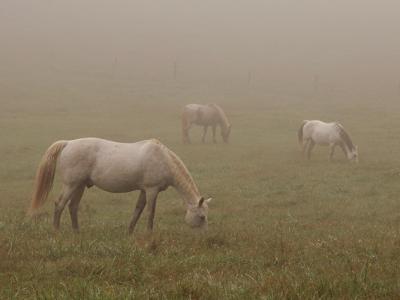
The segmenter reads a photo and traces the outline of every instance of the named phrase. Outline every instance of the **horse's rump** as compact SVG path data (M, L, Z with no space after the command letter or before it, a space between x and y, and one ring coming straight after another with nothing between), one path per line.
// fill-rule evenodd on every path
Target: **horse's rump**
M309 120L303 120L303 121L299 129L298 130L298 141L301 146L303 143L303 129L305 125L308 121Z

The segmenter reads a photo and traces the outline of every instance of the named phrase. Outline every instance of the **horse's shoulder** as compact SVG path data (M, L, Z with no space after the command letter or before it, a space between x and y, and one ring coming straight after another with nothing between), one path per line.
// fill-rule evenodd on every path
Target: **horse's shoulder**
M221 108L216 104L214 103L210 103L206 105L207 107L208 108L209 108L217 112L220 112Z
M223 113L222 109L216 104L214 103L210 103L205 106L205 107L211 115L212 114L218 116L222 115Z
M335 121L331 123L335 126L333 127L337 128L339 130L343 130L344 129L342 125L339 121Z

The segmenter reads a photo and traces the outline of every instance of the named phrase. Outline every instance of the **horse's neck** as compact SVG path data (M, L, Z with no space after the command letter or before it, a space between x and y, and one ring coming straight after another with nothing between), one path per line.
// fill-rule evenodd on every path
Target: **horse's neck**
M192 187L191 188L189 183L183 182L179 179L180 180L175 180L175 182L173 185L175 188L179 193L184 200L187 205L193 205L197 203L198 199L200 199L200 197L197 191L195 191Z
M348 155L350 151L348 147L344 141L342 140L341 144L342 142L342 148L344 152L346 155L347 156Z
M225 130L228 128L229 124L227 119L223 112L222 112L220 108L215 107L215 108L217 115L217 121L221 127Z
M353 152L354 146L354 145L350 137L344 129L340 124L335 124L337 127L339 131L340 138L343 144L345 149L346 149L346 153L350 153Z
M198 189L191 176L189 172L180 159L170 150L169 152L171 159L171 171L173 178L172 183L173 187L177 190L188 205L197 204L198 199L200 198Z
M222 130L226 130L228 128L228 124L225 119L220 116L219 117L218 122L221 127L222 128L224 129Z
M352 153L352 149L349 147L345 141L342 141L344 149L345 149L346 155L348 155Z

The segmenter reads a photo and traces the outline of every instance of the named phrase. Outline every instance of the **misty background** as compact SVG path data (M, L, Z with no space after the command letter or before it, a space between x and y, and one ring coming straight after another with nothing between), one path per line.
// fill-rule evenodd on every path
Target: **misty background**
M165 86L180 88L191 86L211 94L248 89L261 93L284 93L308 95L317 92L323 97L379 100L400 98L400 5L398 1L343 0L263 1L188 1L180 0L158 1L104 1L2 0L0 6L0 95L8 99L35 98L33 90L41 91L52 89L59 91L84 83L85 88L95 88L99 85L119 83L119 87L123 86L135 89ZM24 88L30 91L23 95ZM208 102L205 98L197 102Z

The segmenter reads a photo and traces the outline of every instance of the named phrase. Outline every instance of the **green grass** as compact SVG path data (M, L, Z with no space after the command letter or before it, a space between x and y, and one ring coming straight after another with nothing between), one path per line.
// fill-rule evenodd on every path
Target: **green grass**
M386 103L348 99L332 102L300 96L229 92L208 96L195 89L178 86L166 87L131 88L123 83L116 86L82 84L42 90L31 86L3 91L0 125L2 167L0 171L0 299L144 299L227 299L382 298L400 298L400 132L399 106L395 101ZM72 232L68 212L64 212L60 233L52 229L52 202L59 192L58 177L41 219L34 221L24 216L32 190L35 171L40 157L54 140L93 136L122 141L133 141L153 137L158 138L178 154L189 168L201 192L213 197L209 214L209 232L202 234L185 226L183 202L172 188L158 196L153 243L145 234L146 213L142 216L134 236L128 236L127 227L139 193L111 194L93 188L85 192L79 212L81 231L78 235ZM311 162L302 161L295 133L302 119L341 120L351 134L360 151L360 164L348 164L338 150L335 163L328 163L328 149L316 147ZM221 102L232 122L232 139L229 145L200 144L201 129L192 130L193 145L182 145L179 115L184 102Z

